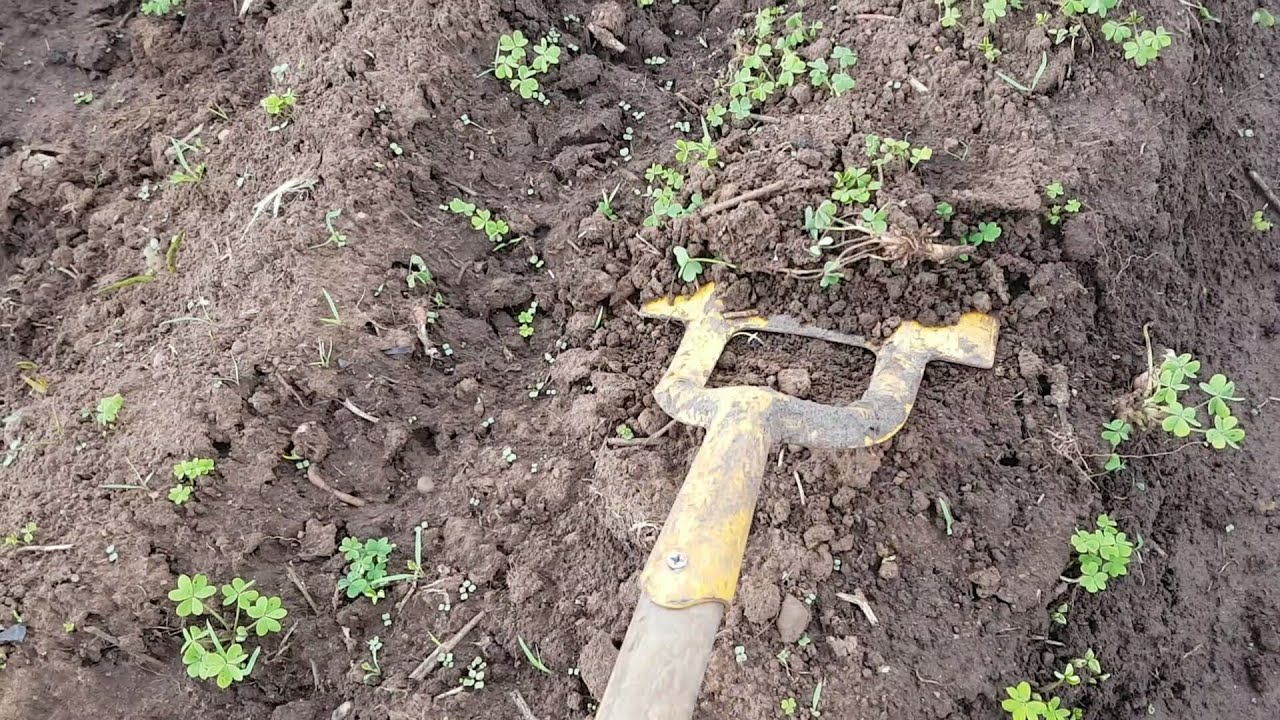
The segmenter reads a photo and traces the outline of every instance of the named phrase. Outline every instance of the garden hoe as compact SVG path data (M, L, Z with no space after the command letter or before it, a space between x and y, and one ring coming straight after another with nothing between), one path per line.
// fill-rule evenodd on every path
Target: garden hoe
M886 441L902 427L910 411L928 361L941 360L989 370L994 363L997 321L981 313L968 313L954 326L931 328L907 320L884 343L871 343L863 338L805 326L786 316L764 317L748 313L725 313L710 283L691 296L650 301L640 310L644 317L680 320L688 326L673 360L653 392L661 408L679 422L706 428L706 434L640 577L642 592L597 714L598 720L687 720L691 718L719 624L735 592L753 514L770 448L776 442L814 448L860 448ZM823 405L764 388L745 386L710 388L706 386L724 347L736 333L760 331L805 336L872 350L878 357L866 393L850 407Z

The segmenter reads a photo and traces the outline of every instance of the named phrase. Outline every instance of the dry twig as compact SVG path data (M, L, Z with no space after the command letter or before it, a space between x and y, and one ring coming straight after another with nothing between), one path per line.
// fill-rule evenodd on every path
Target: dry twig
M485 611L481 610L455 634L445 642L438 645L409 675L410 679L420 682L430 671L435 666L440 655L451 652L462 640L479 622L485 616Z

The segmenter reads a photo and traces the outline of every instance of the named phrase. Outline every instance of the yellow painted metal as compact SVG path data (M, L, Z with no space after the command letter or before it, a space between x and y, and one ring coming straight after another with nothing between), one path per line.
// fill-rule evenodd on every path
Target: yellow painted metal
M659 606L676 609L708 602L730 603L733 599L768 452L775 442L834 448L865 447L888 440L903 426L912 406L927 363L935 359L988 369L993 363L998 325L993 318L977 313L966 314L954 326L930 327L906 321L884 343L876 345L858 337L804 327L788 317L727 316L710 283L691 296L647 302L640 312L647 317L680 320L688 325L676 354L654 392L661 408L676 420L708 429L640 579L645 593ZM734 334L746 330L799 334L862 347L876 352L877 362L865 394L851 406L823 405L759 387L705 387L723 350Z

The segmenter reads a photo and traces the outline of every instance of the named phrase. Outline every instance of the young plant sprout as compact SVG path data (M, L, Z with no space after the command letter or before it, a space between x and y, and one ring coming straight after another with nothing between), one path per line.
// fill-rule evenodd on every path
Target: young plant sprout
M217 627L208 619L201 625L185 625L182 629L183 638L182 657L190 678L214 679L218 687L224 689L245 679L254 669L262 649L259 645L248 655L243 646L251 634L260 639L281 631L281 622L289 613L278 596L264 596L253 588L254 582L237 577L221 587L221 613L217 610L218 602L212 598L219 591L203 573L192 577L182 573L167 597L174 603L177 616L182 619L210 618L218 623ZM234 609L234 616L223 615Z
M675 246L672 251L674 256L680 279L687 283L695 281L704 271L706 264L719 264L733 269L733 265L726 261L714 258L698 257L691 257L684 246Z

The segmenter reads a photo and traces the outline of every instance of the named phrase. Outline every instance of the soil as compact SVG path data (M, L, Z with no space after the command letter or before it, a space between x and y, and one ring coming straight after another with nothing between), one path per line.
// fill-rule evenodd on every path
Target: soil
M775 718L788 695L805 711L820 681L824 718L995 718L1005 685L1047 682L1067 658L1092 647L1113 677L1063 696L1095 719L1280 716L1280 461L1274 405L1280 278L1273 233L1254 233L1247 218L1266 203L1246 172L1280 183L1276 32L1248 23L1254 3L1218 3L1216 24L1174 1L1124 3L1175 35L1156 63L1137 70L1095 31L1057 46L1032 21L1039 2L1002 20L991 35L1004 54L993 67L975 49L985 32L968 7L962 27L943 31L929 0L854 0L805 9L828 40L857 50L856 89L841 97L795 89L716 140L723 167L689 175L710 204L783 179L776 194L645 230L644 167L670 159L678 121L696 128L758 0L607 6L535 0L387 4L365 0L236 3L189 0L182 17L144 18L132 0L0 1L0 252L6 456L0 482L0 532L37 523L35 545L73 545L42 553L0 548L0 625L20 616L29 636L4 648L0 718L517 718L516 692L537 719L591 717L637 596L637 575L701 436L679 425L650 445L608 443L621 423L646 437L668 423L650 395L682 332L637 316L640 301L683 290L670 254L676 244L735 263L707 270L732 308L787 313L823 327L883 338L905 319L944 324L975 308L998 317L1002 333L993 370L931 365L905 429L882 447L842 452L786 448L768 470L735 602L707 674L699 718ZM868 132L933 146L933 159L885 184L893 225L954 242L981 221L999 221L1004 233L964 263L860 263L832 290L775 271L813 265L799 220L838 168L857 163ZM1147 327L1154 349L1176 348L1231 376L1246 399L1244 450L1216 452L1139 430L1125 471L1102 475L1098 433L1147 366ZM181 572L226 581L237 574L282 597L290 613L249 679L226 691L184 675L179 621L165 596ZM867 380L871 355L808 339L735 338L714 382L782 386L825 402L852 402ZM340 595L342 538L390 537L398 572L422 523L424 579L374 604ZM1095 596L1059 580L1074 573L1068 537L1104 511L1144 545L1133 573ZM570 49L545 83L549 105L523 101L484 70L499 34L518 28L534 38L556 27ZM460 195L505 217L524 242L501 252L440 205ZM218 464L183 507L167 501L171 464L198 455ZM200 138L203 183L171 186L170 138ZM1057 179L1085 204L1059 228L1045 224L1041 187ZM481 612L447 667L410 679L423 657ZM289 86L300 98L287 126L274 129L258 100ZM103 432L86 411L114 392L126 398L117 425ZM806 621L785 598L811 599L806 645L784 645L779 635ZM489 664L483 691L452 692L475 656ZM428 291L404 286L412 254L435 274ZM307 187L259 213L254 205L291 178ZM347 247L326 246L325 213L337 208ZM382 675L365 682L366 640L377 635ZM994 73L1030 79L1046 60L1036 91L1024 96ZM536 299L535 335L521 338L515 315ZM616 223L593 213L601 192L615 188ZM836 595L864 591L879 625ZM626 49L610 49L585 28L595 17ZM943 494L956 517L950 537L933 507ZM526 662L519 638L537 648L550 676ZM427 355L413 318L432 311ZM154 281L104 291L151 268ZM944 226L932 212L940 200L957 210ZM1049 620L1060 603L1072 604L1066 626ZM171 270L163 251L185 232ZM328 292L342 322L328 325Z

